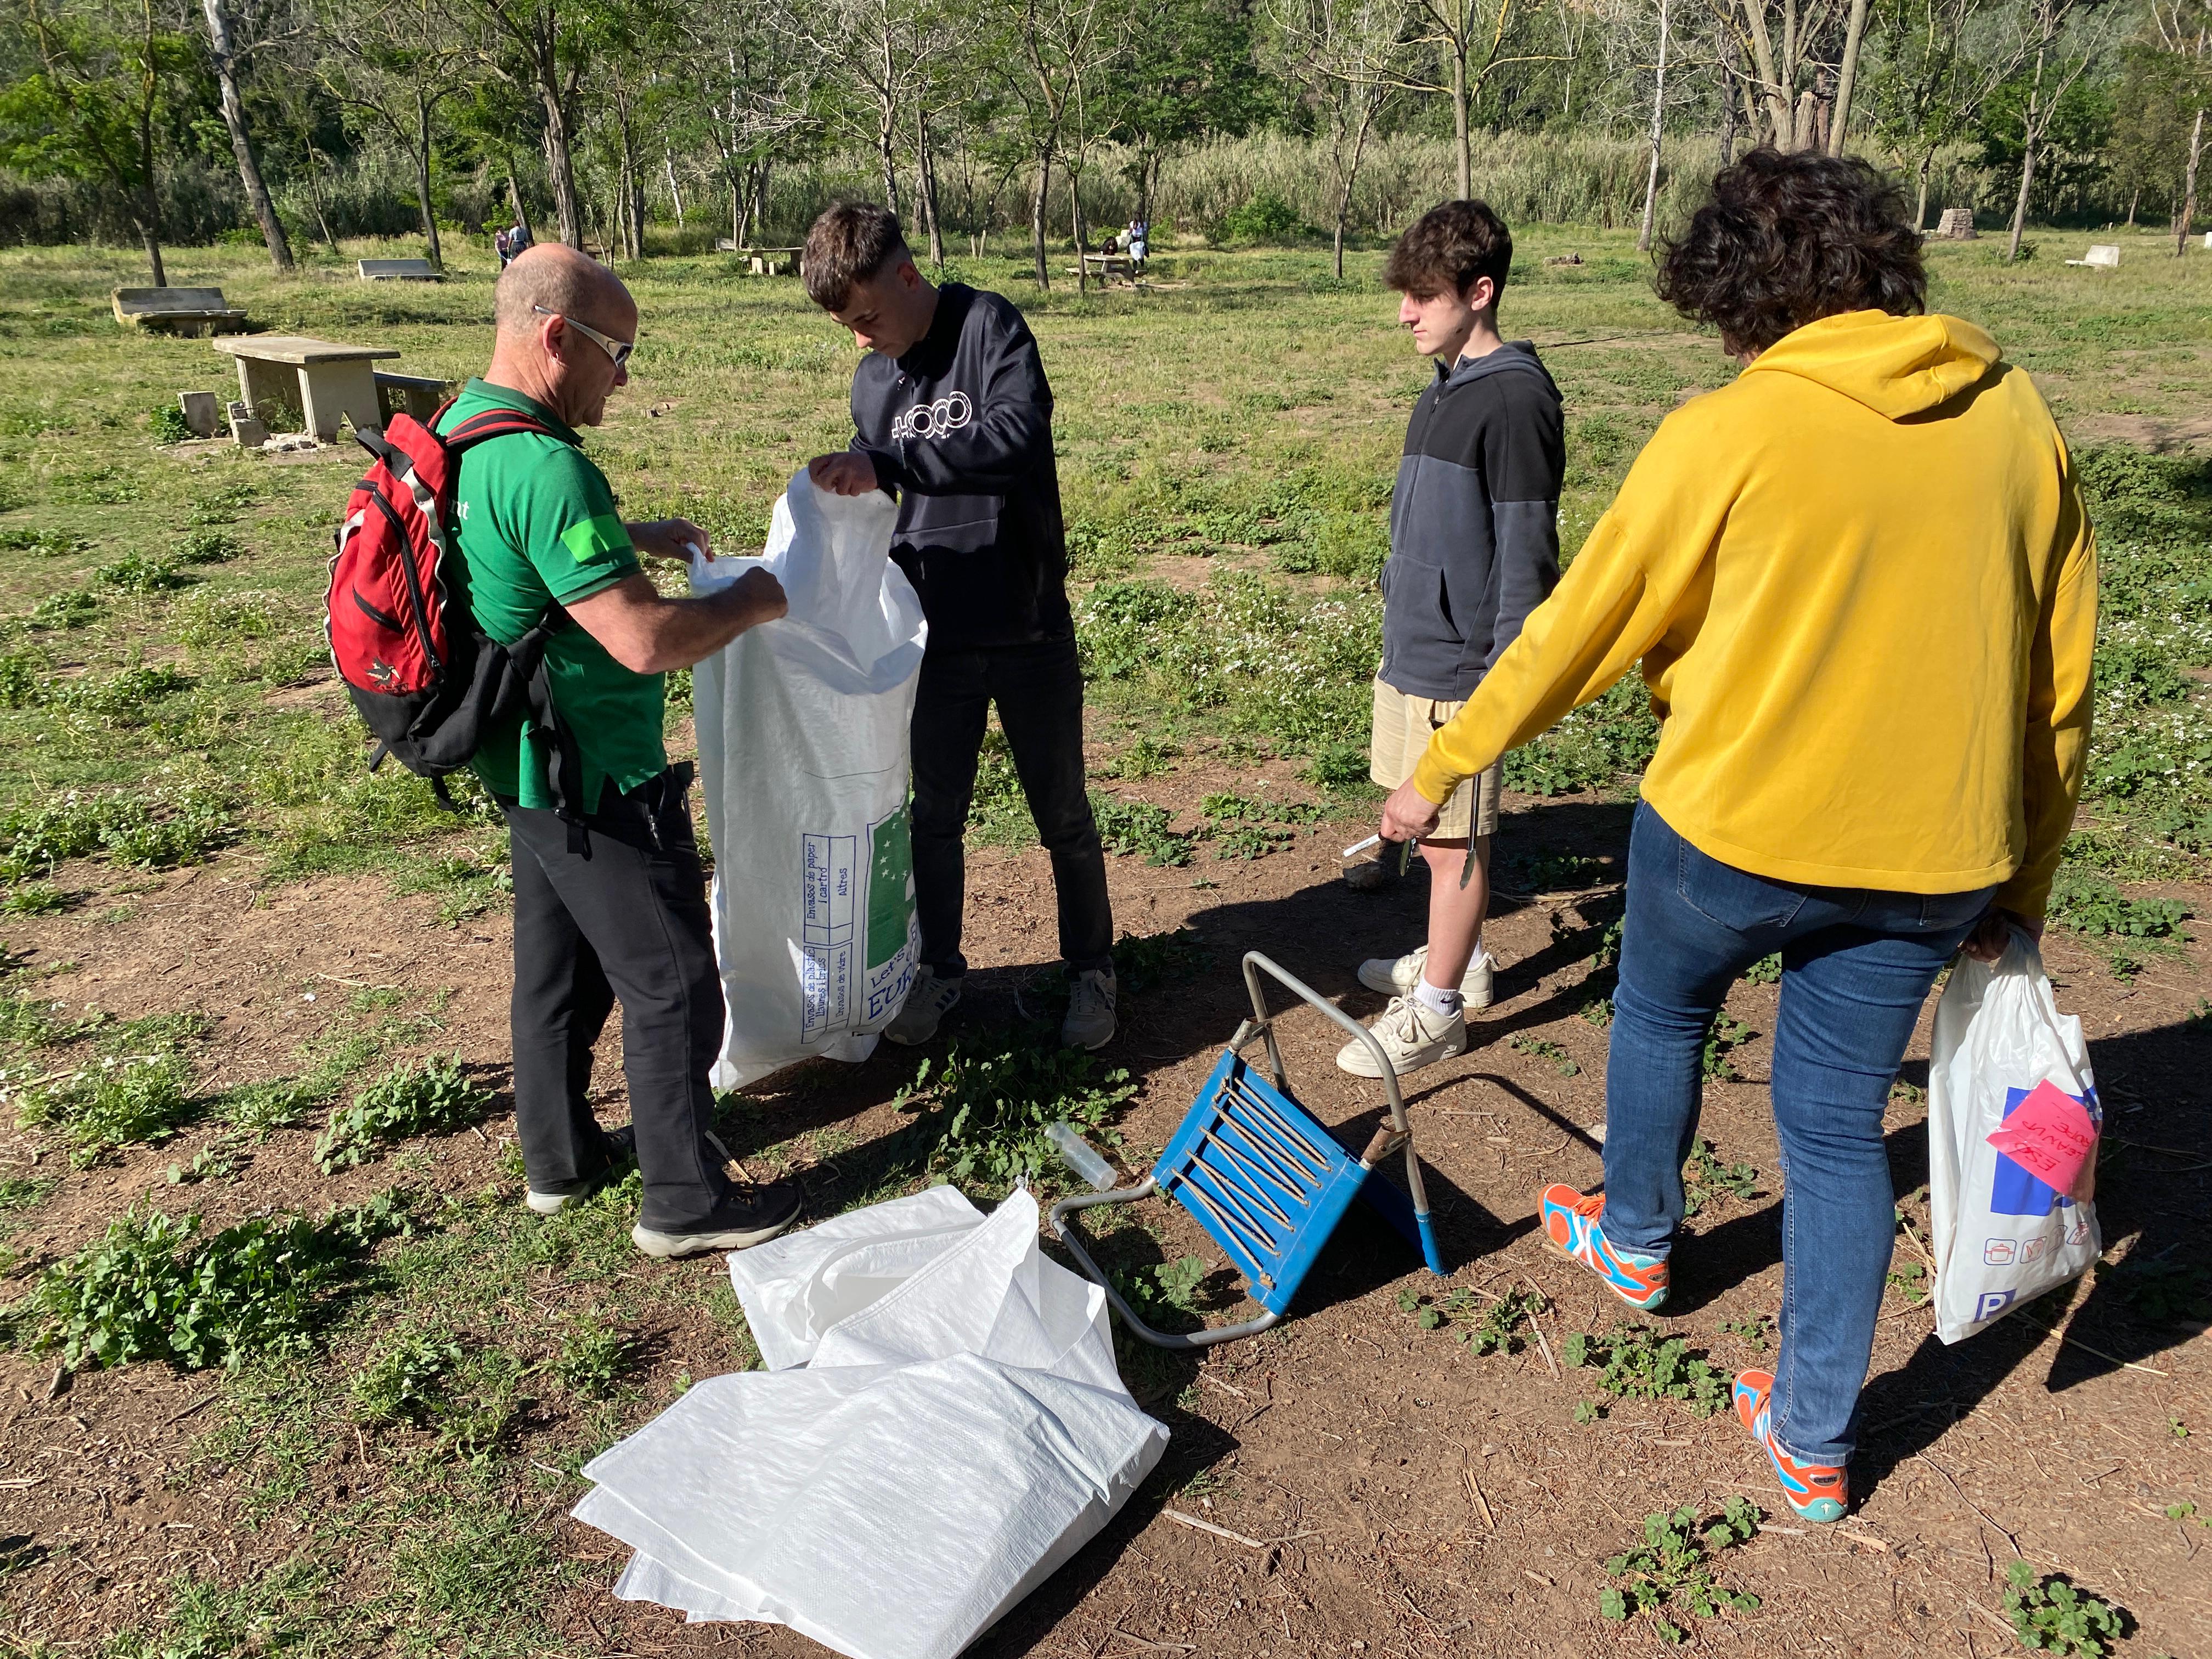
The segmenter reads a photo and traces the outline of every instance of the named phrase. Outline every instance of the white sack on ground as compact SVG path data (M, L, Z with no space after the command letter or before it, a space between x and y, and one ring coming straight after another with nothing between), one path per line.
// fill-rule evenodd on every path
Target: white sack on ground
M864 1060L905 997L918 952L908 822L908 726L927 631L917 596L888 555L897 507L881 491L849 498L819 492L801 471L778 501L763 556L694 562L692 592L714 592L757 566L775 574L790 600L787 617L750 631L694 670L694 702L701 773L716 866L711 898L716 946L728 1007L723 1048L711 1078L717 1088L733 1089L807 1057Z
M659 1419L585 1468L595 1486L574 1513L637 1551L615 1594L681 1608L692 1619L783 1623L854 1659L951 1659L1098 1533L1159 1459L1168 1432L1135 1405L1116 1376L1103 1293L1040 1254L1035 1200L1018 1191L986 1218L947 1188L860 1211L731 1259L733 1283L774 1368L699 1383Z
M2060 1013L2039 951L2017 929L1994 964L1961 956L1938 1003L1932 1034L1929 1122L1932 1245L1936 1261L1936 1333L1947 1345L1974 1334L2005 1313L2088 1271L2102 1250L2091 1192L2102 1115L2080 1019Z

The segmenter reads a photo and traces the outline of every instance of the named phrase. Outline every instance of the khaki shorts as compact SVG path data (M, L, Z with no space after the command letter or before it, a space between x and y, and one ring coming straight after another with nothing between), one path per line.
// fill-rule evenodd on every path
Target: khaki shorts
M1408 779L1427 748L1431 734L1446 724L1464 707L1464 700L1449 702L1407 696L1377 678L1374 683L1370 781L1386 789L1395 789ZM1502 760L1477 776L1464 781L1442 807L1433 838L1446 841L1491 836L1497 832L1502 776Z

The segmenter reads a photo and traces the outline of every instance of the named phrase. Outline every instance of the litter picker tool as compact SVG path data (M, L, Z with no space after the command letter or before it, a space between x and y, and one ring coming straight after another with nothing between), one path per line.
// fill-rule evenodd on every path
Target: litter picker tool
M1249 952L1242 966L1254 1013L1237 1027L1219 1061L1150 1173L1134 1187L1064 1198L1049 1212L1054 1229L1133 1334L1161 1348L1190 1349L1254 1335L1278 1323L1353 1198L1364 1198L1419 1251L1431 1273L1444 1273L1405 1106L1394 1069L1373 1034L1261 953ZM1163 1194L1173 1199L1221 1246L1264 1312L1255 1319L1184 1334L1159 1332L1141 1320L1096 1263L1075 1215L1094 1206L1129 1203ZM1292 1097L1261 981L1264 972L1373 1050L1388 1102L1389 1119L1356 1158ZM1376 1166L1400 1149L1405 1155L1406 1188L1402 1192ZM1252 1070L1243 1053L1256 1040L1263 1040L1272 1082Z

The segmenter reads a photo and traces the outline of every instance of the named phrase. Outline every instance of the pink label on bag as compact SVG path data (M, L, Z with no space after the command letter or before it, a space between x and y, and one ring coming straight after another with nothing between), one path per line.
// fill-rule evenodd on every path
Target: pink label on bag
M2052 1188L2081 1200L2089 1197L2098 1135L2097 1125L2083 1104L2046 1080L2036 1087L2008 1115L2002 1127L1987 1136L1988 1144Z

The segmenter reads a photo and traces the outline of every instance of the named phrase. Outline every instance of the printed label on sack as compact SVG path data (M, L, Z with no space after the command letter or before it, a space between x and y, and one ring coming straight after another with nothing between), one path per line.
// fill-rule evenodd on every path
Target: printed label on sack
M901 1005L911 983L919 954L919 931L915 909L909 822L902 805L870 827L868 884L865 912L866 927L863 1010L860 1023L868 1026L890 1018Z
M2101 1118L2093 1091L2085 1097L2070 1096L2046 1079L2032 1091L2008 1089L2002 1126L1986 1137L1989 1145L2001 1155L1996 1163L1990 1207L1996 1213L2044 1216L2088 1196Z
M809 834L803 835L800 973L803 1042L811 1042L849 1024L853 994L854 923L857 882L857 837Z

